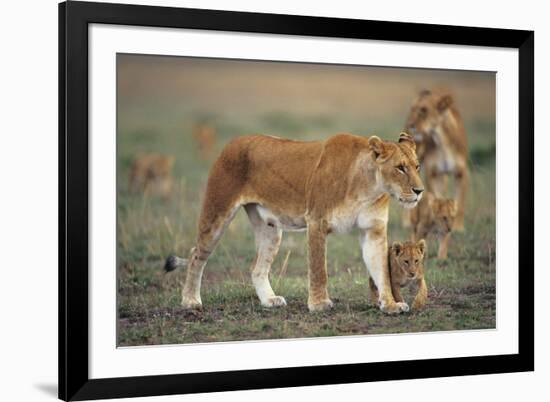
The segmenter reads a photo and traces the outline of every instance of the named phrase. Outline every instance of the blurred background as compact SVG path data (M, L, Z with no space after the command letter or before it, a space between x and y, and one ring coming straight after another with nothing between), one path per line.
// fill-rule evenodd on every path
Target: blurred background
M355 334L486 328L493 328L495 323L495 74L490 72L455 71L174 57L118 54L117 59L117 167L118 185L117 196L119 345L132 345ZM425 312L401 318L379 316L375 307L367 305L367 274L362 262L356 233L330 237L328 261L332 299L338 302L334 314L321 322L307 313L307 267L305 233L285 233L279 254L273 265L271 277L275 292L286 297L290 305L284 311L266 312L260 308L249 278L249 268L254 257L254 238L243 210L239 213L206 266L202 292L205 309L199 313L188 313L179 308L182 272L164 276L160 269L167 254L186 256L195 239L197 219L210 165L223 146L234 136L261 133L302 140L319 140L340 132L396 140L418 91L435 88L446 89L452 94L465 122L469 143L469 155L472 178L466 213L466 232L453 234L448 261L441 263L430 257L426 263L431 302ZM150 153L174 157L170 193L129 191L129 177L133 160ZM388 232L390 240L407 240L410 232L401 226L401 209L392 203Z

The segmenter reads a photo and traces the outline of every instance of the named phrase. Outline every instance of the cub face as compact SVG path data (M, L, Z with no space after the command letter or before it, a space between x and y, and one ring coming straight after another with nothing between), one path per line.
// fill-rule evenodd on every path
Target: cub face
M430 204L430 205L434 219L434 232L439 235L445 235L451 232L453 227L457 212L456 202L452 199L441 199L435 198Z
M415 152L416 146L412 137L405 133L401 133L397 143L383 141L379 138L375 136L369 137L369 146L374 160L378 168L377 175L377 179L385 190L405 208L414 208L421 199L424 188L419 172L420 166Z
M423 264L426 247L426 243L424 239L422 239L417 242L410 242L410 241L402 243L398 242L394 242L389 250L390 254L390 267L392 274L392 280L396 273L398 273L407 280L411 280L420 279L423 273Z

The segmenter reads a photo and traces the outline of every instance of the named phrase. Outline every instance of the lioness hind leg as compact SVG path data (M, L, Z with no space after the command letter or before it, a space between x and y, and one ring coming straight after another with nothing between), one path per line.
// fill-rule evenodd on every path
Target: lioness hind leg
M185 308L199 308L202 304L200 294L201 282L204 268L208 258L214 250L226 228L234 217L240 205L235 204L216 215L210 215L204 213L208 211L203 205L203 211L200 218L198 239L195 247L192 249L187 268L185 284L182 291L182 306ZM205 203L209 202L207 197Z
M447 258L448 252L448 248L451 235L450 233L445 234L447 235L442 236L439 240L439 245L438 254L437 258L440 259L444 260Z
M286 302L283 297L275 295L270 284L269 277L269 273L272 263L278 252L283 232L272 223L267 223L262 220L258 213L255 205L247 205L245 208L255 233L256 255L251 271L252 282L263 307L272 307L285 306Z

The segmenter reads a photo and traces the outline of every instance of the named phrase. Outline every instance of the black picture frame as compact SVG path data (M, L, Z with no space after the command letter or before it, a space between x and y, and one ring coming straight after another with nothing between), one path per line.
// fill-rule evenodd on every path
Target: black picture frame
M329 18L130 5L70 1L59 5L59 398L66 400L79 400L160 395L375 381L528 371L534 369L534 32L515 30ZM203 373L96 379L89 379L88 286L89 236L88 207L88 26L92 23L294 35L514 48L519 51L519 235L518 285L519 289L519 341L517 354L404 361Z

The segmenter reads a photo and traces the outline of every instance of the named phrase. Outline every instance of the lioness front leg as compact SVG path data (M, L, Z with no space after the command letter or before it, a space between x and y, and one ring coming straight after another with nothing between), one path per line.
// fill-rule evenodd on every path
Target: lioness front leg
M309 280L309 284L308 307L310 311L322 311L331 308L333 304L329 297L327 287L328 283L328 279L326 261L326 239L328 232L328 225L326 221L314 222L308 222L307 230L308 238L308 246L309 268L308 274Z
M417 292L415 298L413 302L412 307L414 310L418 310L422 309L425 305L427 301L428 295L428 291L426 283L424 278L417 280Z
M455 174L455 182L457 209L457 213L454 224L453 229L459 231L464 231L464 219L466 198L469 185L469 172L467 167L460 167Z
M370 275L374 282L378 291L379 297L379 306L382 311L391 314L409 310L409 306L405 302L396 303L392 293L387 254L387 240L386 223L381 221L375 223L369 228L361 232L361 239L360 237L363 258Z
M373 304L378 305L379 295L378 290L372 278L373 277L369 277L369 296L370 300Z

